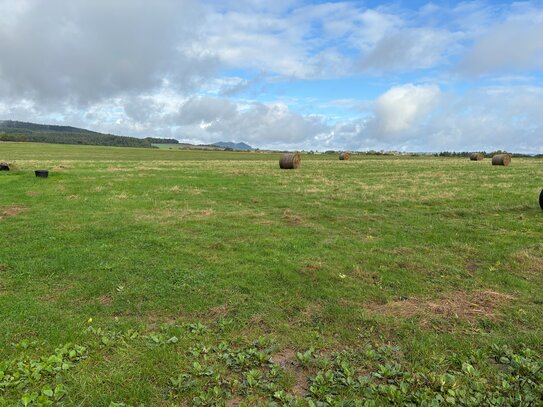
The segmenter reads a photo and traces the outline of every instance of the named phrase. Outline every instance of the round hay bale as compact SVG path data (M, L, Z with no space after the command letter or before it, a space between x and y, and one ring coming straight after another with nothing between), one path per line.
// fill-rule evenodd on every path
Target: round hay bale
M542 190L539 197L539 203L542 210L543 210L543 190Z
M498 154L492 157L492 165L499 165L506 166L510 165L511 161L511 156L508 154Z
M480 161L484 159L484 155L481 153L471 153L470 156L470 160L473 161Z
M351 158L351 154L348 152L342 152L339 156L339 160L349 160Z
M8 163L4 162L0 162L0 171L10 171L10 168Z
M285 154L280 158L279 163L279 165L281 169L296 169L300 167L301 163L301 158L299 153L287 153L289 154Z

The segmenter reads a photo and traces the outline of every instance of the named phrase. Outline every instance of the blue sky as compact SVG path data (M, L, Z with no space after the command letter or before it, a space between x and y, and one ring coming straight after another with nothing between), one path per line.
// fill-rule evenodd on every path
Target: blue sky
M248 0L228 1L156 0L81 1L53 0L0 0L0 118L72 125L120 135L170 137L199 144L221 140L244 141L259 148L428 151L459 150L465 151L505 149L520 152L543 153L543 2L526 2L324 1L278 0L271 2Z

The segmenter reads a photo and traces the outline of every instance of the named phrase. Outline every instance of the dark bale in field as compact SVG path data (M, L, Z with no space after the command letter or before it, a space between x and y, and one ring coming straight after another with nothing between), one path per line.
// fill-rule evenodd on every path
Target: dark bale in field
M339 155L339 160L349 160L351 158L351 154L347 152L344 152Z
M285 154L281 157L279 161L279 165L281 169L296 169L300 167L301 162L301 158L299 153L292 153L290 154Z
M543 190L542 190L539 197L539 203L542 210L543 210Z
M9 171L10 169L9 164L5 162L0 162L0 171Z
M470 160L473 161L480 161L484 159L484 155L481 153L474 153L470 154Z
M37 177L48 178L49 172L48 170L35 170L35 176Z
M499 165L506 166L510 165L511 161L511 156L507 154L499 154L492 157L492 165Z

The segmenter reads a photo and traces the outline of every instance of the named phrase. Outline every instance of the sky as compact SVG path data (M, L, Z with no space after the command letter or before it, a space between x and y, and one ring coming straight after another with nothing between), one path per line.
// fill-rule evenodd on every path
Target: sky
M262 149L319 150L476 151L506 150L514 152L543 153L543 1L511 2L483 1L405 1L383 2L372 1L232 0L215 1L171 0L0 0L0 119L75 126L116 135L175 138L182 142L209 143L220 141L243 142Z

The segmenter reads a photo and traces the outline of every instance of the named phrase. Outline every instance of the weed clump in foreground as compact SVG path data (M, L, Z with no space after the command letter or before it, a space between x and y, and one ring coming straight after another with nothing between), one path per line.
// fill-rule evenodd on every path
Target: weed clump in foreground
M406 362L398 347L368 344L360 348L331 352L310 350L295 352L280 352L273 338L261 337L253 341L234 342L225 340L221 330L213 330L200 323L183 325L166 325L156 332L143 333L133 330L118 332L89 327L81 345L66 344L47 356L31 356L41 349L30 346L27 340L15 345L18 356L0 363L0 405L44 406L77 404L81 399L80 378L88 373L89 366L93 372L106 372L97 380L105 388L95 390L107 394L111 391L108 365L137 364L146 354L159 352L160 357L176 360L176 371L156 371L157 377L136 377L138 382L154 380L159 400L148 400L144 403L168 402L202 406L234 405L244 401L252 405L283 406L378 406L382 405L431 406L447 405L474 406L532 406L543 402L543 361L540 355L528 349L514 350L505 346L476 351L465 361L453 355L442 369L415 369ZM114 393L108 395L110 405L140 405L144 400L119 400ZM85 400L92 402L92 395L86 395Z

